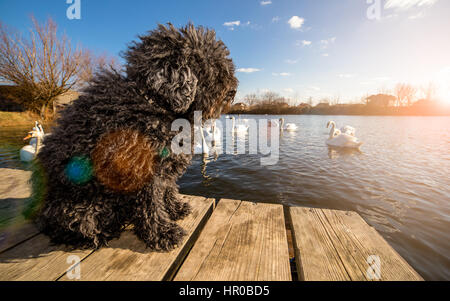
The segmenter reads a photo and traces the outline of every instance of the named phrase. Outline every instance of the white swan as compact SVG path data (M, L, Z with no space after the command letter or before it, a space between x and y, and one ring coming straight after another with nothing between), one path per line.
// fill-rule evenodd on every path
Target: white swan
M280 130L292 131L296 131L298 130L298 126L294 123L286 123L286 126L284 126L284 118L280 118Z
M361 146L362 142L361 142L354 136L350 135L346 133L342 133L340 130L336 129L336 125L334 121L329 121L327 124L327 128L331 126L329 137L326 142L328 146L347 148L358 148Z
M35 143L24 146L20 151L20 157L21 161L25 162L29 162L33 160L39 151L41 146L43 134L40 130L36 130L33 128L24 139L25 140L32 138L36 138Z
M341 127L340 131L343 133L353 136L355 136L356 132L356 129L353 127L347 125L342 127Z
M287 123L285 128L283 128L287 131L296 131L298 130L298 126L296 124L292 123Z
M210 126L209 126L204 129L205 139L206 141L215 143L216 144L222 143L221 142L221 130L217 127L216 126L216 122L214 119L214 123Z
M198 127L195 127L195 131L199 131L199 132L201 136L201 142L197 142L194 146L194 154L209 154L210 151L205 139L203 131L203 129Z
M232 119L232 129L233 133L242 134L246 134L248 130L249 126L245 124L239 124L235 125L235 117L233 116L229 117Z

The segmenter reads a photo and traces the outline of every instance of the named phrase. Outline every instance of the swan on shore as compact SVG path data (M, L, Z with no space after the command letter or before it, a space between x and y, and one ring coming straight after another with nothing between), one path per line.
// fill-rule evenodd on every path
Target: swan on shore
M21 148L20 153L20 160L24 162L30 162L35 158L41 147L41 145L43 137L43 131L42 133L38 126L32 129L24 139L25 140L31 139L35 138L35 143L27 145Z
M329 121L327 124L327 128L331 126L329 136L326 142L329 146L345 148L358 148L363 144L356 137L345 132L343 134L342 131L338 129L336 129L336 125L334 121Z

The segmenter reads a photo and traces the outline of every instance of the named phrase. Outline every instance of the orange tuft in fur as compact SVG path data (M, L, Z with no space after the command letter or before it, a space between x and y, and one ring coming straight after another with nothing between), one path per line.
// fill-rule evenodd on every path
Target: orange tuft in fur
M156 151L147 137L135 130L126 129L120 130L106 134L98 141L96 146L92 153L92 158L95 175L100 182L107 187L117 192L130 192L137 191L150 181L151 181L154 171L156 156Z

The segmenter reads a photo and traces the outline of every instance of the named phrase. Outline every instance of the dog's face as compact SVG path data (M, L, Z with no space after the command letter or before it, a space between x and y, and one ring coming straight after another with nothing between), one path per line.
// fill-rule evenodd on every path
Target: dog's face
M161 25L155 30L144 36L140 36L140 41L133 43L125 54L127 61L127 73L129 78L135 82L143 95L152 102L178 116L187 116L196 110L203 111L203 118L217 118L223 109L233 101L237 88L238 82L234 75L235 67L229 56L229 52L223 42L216 39L214 31L205 29L201 27L196 28L191 24L181 29L176 29L172 25L166 26Z

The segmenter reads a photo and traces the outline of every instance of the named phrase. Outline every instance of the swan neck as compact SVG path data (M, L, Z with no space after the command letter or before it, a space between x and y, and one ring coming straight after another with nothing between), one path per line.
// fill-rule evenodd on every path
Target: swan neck
M41 146L41 140L40 136L37 136L36 139L35 150L35 154L37 154Z
M332 122L330 124L331 127L329 135L329 138L332 138L334 134L335 128L335 124L336 123Z

